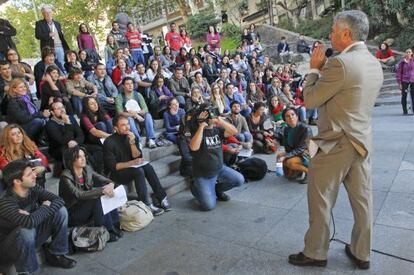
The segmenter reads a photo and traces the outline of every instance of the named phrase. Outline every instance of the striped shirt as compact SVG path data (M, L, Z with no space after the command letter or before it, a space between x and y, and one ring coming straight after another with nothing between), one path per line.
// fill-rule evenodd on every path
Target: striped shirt
M20 197L10 188L4 191L0 196L0 241L2 241L11 231L17 227L30 228L35 228L38 226L55 213L64 205L64 200L40 187L36 186L29 190L28 196L24 198ZM48 206L42 204L46 200L50 201L52 205ZM19 213L19 210L24 210L30 213L28 215Z

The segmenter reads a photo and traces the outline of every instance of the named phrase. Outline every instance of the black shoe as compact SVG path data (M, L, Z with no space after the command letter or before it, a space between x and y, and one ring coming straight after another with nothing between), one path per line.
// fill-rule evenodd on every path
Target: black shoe
M170 204L167 199L167 197L166 197L161 201L160 206L163 210L164 209L165 212L171 211L171 209L172 209Z
M116 234L114 230L108 230L109 232L110 237L108 241L109 242L115 242L119 240L119 238L117 234Z
M122 230L115 227L112 231L113 231L113 232L118 238L122 238L124 236L124 232Z
M316 266L325 267L327 264L327 260L318 260L310 258L306 256L301 252L297 254L295 254L289 255L288 262L293 265L300 266Z
M361 269L365 270L370 268L370 262L368 261L364 261L360 260L354 256L351 252L350 247L347 243L345 246L345 250L346 254L354 263L359 269Z
M230 200L230 196L228 195L223 192L216 192L216 196L218 201L228 201Z
M67 257L64 255L58 255L52 254L46 247L45 249L45 259L46 261L49 265L63 268L68 269L74 268L76 265L76 261Z

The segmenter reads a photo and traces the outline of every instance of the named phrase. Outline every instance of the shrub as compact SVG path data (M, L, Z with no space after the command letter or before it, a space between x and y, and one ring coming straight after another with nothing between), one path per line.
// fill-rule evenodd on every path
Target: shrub
M228 38L235 39L240 39L241 32L240 28L236 25L230 23L226 23L222 25L221 30L221 34L226 37Z
M191 38L194 39L205 37L208 31L208 28L210 25L215 26L220 22L220 20L215 18L215 16L213 12L203 12L189 17L186 26Z

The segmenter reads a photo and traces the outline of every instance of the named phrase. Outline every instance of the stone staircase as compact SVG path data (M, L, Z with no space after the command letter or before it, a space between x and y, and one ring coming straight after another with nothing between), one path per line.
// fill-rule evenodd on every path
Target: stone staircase
M172 196L188 188L190 182L189 178L182 177L179 173L179 169L181 157L179 153L177 145L173 145L164 147L159 147L152 149L145 147L146 138L142 136L141 141L143 151L144 159L150 162L159 177L161 184L165 189L168 196ZM47 174L46 188L53 193L58 194L59 179L52 176L52 172ZM158 138L165 130L163 124L163 120L154 120L154 127ZM136 197L135 187L132 183L128 189L128 197L132 198ZM149 192L152 193L152 190L147 182ZM54 164L51 162L52 170Z

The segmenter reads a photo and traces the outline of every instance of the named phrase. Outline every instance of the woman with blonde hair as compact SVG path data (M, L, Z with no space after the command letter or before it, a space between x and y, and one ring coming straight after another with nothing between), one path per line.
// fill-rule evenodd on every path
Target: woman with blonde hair
M33 166L34 171L37 176L36 181L40 186L44 187L46 181L45 174L48 171L50 171L48 160L45 155L41 153L36 145L26 134L22 127L16 124L8 124L4 129L0 137L0 170L3 170L6 165L10 162L16 160L23 159L27 159L31 161Z
M46 122L45 119L50 116L49 110L45 110L41 113L38 108L31 100L28 93L27 85L23 79L15 79L11 81L10 86L8 93L9 101L7 105L7 123L15 123L21 125L29 137L33 140L40 137L40 134Z
M213 83L211 86L211 105L219 110L220 114L228 113L229 111L227 107L226 108L225 96L222 89L220 87L218 83Z

